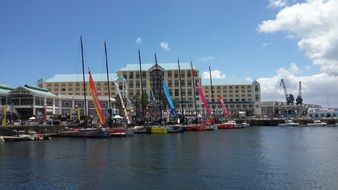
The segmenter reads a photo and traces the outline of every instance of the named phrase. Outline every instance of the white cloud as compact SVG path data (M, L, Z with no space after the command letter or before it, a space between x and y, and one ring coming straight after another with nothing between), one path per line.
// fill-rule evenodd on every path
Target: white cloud
M267 7L274 8L279 8L283 7L287 5L287 0L268 0L269 2L269 6Z
M160 47L165 50L169 51L172 49L170 48L169 47L169 46L167 42L165 41L164 41L160 43Z
M260 46L265 47L270 46L272 44L270 42L266 42L264 43Z
M137 45L138 44L141 44L143 41L141 37L138 37L136 40Z
M213 79L222 79L226 77L226 75L221 73L221 71L219 70L215 70L211 71L212 80ZM204 71L202 74L202 79L210 79L210 75L209 71Z
M280 31L285 32L288 36L292 36L298 40L297 46L304 51L308 57L312 60L315 65L319 66L323 74L338 76L338 21L338 0L308 0L302 3L298 3L288 6L286 6L279 11L275 19L263 21L257 28L259 32L271 33Z
M209 62L214 60L214 57L210 56L203 56L205 57L200 57L196 60L199 62Z
M291 64L289 69L281 68L277 70L277 74L270 78L261 78L256 80L261 84L262 100L278 100L285 101L284 93L282 88L280 84L281 79L283 78L286 84L287 89L288 93L292 93L296 98L298 95L298 84L300 80L302 83L302 91L304 103L318 104L326 106L327 102L327 97L329 97L331 106L338 107L338 100L336 97L338 93L338 76L329 75L326 73L321 73L313 75L305 76L297 76L296 73L298 73L299 69L296 64Z

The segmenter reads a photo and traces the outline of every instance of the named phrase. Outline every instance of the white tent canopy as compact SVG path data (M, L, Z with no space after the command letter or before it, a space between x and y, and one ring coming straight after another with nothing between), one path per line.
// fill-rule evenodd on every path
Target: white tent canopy
M123 117L119 115L116 115L112 118L115 119L122 119Z

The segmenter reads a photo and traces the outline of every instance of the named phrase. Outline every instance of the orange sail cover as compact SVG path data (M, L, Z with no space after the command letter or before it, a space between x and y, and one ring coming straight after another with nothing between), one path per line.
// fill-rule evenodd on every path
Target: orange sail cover
M95 84L90 71L89 72L89 87L92 95L94 106L95 104L95 108L100 120L102 126L103 125L107 122L106 121L104 115L102 111L101 105L99 101L97 92Z

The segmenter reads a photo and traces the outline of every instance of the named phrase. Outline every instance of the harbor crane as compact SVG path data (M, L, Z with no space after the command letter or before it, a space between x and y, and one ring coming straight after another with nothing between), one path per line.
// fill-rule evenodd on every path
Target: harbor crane
M299 90L298 95L296 99L296 104L298 105L302 105L303 104L302 91L301 81L299 81Z
M286 86L284 80L285 79L281 79L280 87L281 86L282 86L284 91L284 93L286 100L287 104L293 104L294 102L294 97L291 93L289 94L287 93Z

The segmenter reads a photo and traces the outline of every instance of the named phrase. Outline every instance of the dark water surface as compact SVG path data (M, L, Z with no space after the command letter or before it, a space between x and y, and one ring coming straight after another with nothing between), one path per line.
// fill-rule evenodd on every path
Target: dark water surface
M183 134L153 135L138 135L128 138L92 139L54 138L50 141L5 143L0 143L0 189L142 189L284 189L338 189L338 128L291 128L269 127L252 127L247 129L229 130L220 130L212 132L187 132Z

